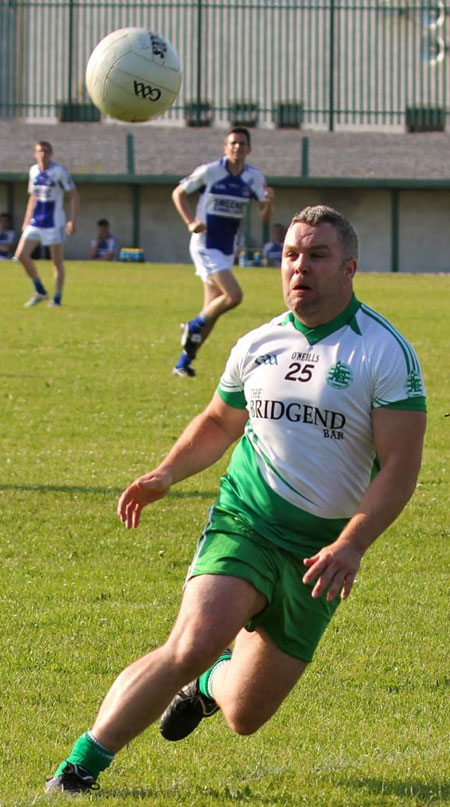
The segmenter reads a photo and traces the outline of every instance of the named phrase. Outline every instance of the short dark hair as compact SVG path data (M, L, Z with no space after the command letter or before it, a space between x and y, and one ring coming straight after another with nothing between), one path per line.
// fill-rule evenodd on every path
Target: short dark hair
M246 127L237 125L231 127L228 131L226 135L226 139L232 134L236 133L237 134L242 134L246 137L247 141L249 147L251 147L251 136L249 131Z
M109 227L109 222L106 218L102 218L97 221L97 226L104 226Z
M53 153L53 148L50 142L45 140L37 140L35 144L35 149L37 145L38 146L45 147L52 153Z
M8 212L1 212L0 214L0 218L7 218L11 223L12 219L12 215Z
M333 208L323 205L318 205L314 206L307 206L293 216L290 226L296 223L301 222L316 226L322 223L330 223L335 229L344 247L347 254L346 259L354 258L358 258L358 236L353 226L345 216Z

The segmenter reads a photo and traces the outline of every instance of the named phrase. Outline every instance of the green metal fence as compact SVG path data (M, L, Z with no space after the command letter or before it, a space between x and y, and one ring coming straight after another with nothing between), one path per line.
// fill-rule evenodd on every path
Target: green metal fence
M449 24L450 4L439 0L416 2L381 0L230 0L181 0L149 2L144 0L0 0L0 118L20 118L30 120L99 120L99 112L89 103L84 82L85 67L91 50L104 35L119 27L144 26L168 37L179 52L183 66L183 87L175 105L164 117L163 121L183 121L188 125L224 125L237 120L251 125L298 126L326 130L384 127L411 130L444 130L449 109Z

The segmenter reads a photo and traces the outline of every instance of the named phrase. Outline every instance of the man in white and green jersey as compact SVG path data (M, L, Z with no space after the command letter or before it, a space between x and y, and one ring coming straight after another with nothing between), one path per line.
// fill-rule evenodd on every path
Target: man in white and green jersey
M420 367L412 347L388 321L353 297L353 279L357 266L358 240L349 221L330 207L307 207L293 218L283 247L282 280L287 312L241 338L235 346L211 403L188 427L159 466L130 485L120 497L118 513L126 528L138 527L142 508L166 495L172 485L214 463L235 440L239 439L189 570L178 617L166 644L124 669L106 696L92 729L83 734L47 784L47 790L81 791L95 786L99 772L111 764L114 754L161 715L161 732L167 740L180 740L220 708L232 731L250 735L269 719L302 675L339 601L348 597L365 551L401 512L415 489L425 429L425 399Z
M218 388L219 396L230 406L248 410L248 419L243 437L234 452L227 476L221 483L219 502L234 510L232 499L237 496L239 514L244 506L247 521L270 540L289 551L309 552L312 538L311 526L320 537L330 520L336 520L336 538L342 528L341 520L352 517L367 488L376 464L376 455L371 426L372 411L378 409L425 410L425 401L419 365L411 346L386 320L353 297L344 311L326 325L308 330L292 313L284 314L241 338L233 350ZM291 512L294 528L286 526L286 511Z

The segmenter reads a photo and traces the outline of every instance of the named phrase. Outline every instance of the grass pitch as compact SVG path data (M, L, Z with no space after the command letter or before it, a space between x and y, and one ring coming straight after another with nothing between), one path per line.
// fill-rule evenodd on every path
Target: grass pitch
M19 268L2 262L0 395L2 401L0 503L1 546L0 593L2 652L0 659L0 804L4 807L55 804L42 793L44 780L71 748L73 740L91 724L102 697L121 668L164 640L176 612L185 573L226 460L177 486L169 497L145 512L139 530L127 533L114 515L118 495L130 481L157 464L187 423L210 399L230 349L239 335L284 310L277 270L241 269L236 272L245 292L243 305L223 318L200 353L196 380L172 378L170 372L180 351L178 323L201 308L201 287L188 266L68 263L67 292L62 309L22 308L32 289ZM417 493L398 521L368 552L351 598L339 610L305 676L271 722L249 739L231 735L219 714L184 743L167 744L155 725L122 752L102 780L100 795L82 797L112 806L138 803L161 807L227 807L237 803L254 807L415 807L450 804L449 730L448 493L449 372L448 345L449 276L363 275L356 278L357 295L386 315L415 344L424 368L428 394L429 424L423 468ZM41 263L42 274L51 289L48 263Z

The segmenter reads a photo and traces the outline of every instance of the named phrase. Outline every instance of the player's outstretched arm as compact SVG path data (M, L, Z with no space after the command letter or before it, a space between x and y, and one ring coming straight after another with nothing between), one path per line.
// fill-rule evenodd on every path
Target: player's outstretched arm
M140 520L140 515L143 508L147 505L157 501L165 496L170 488L172 481L169 473L166 473L156 470L136 479L122 494L119 500L118 507L118 513L119 517L123 523L128 529L138 527Z
M216 392L207 408L191 422L174 445L167 456L157 468L136 480L127 488L119 499L118 508L118 516L127 528L138 527L142 508L164 497L168 492L171 485L197 473L213 464L222 456L229 446L242 435L248 416L247 410L236 409L227 405Z
M363 555L376 538L397 518L414 492L420 467L426 423L425 413L417 411L403 411L381 408L373 411L372 418L375 446L380 461L381 469L369 486L356 512L335 542L325 547L312 557L304 559L304 564L309 567L303 578L304 583L313 584L312 597L318 598L327 590L327 600L332 601L340 592L341 599L346 599L350 593Z

